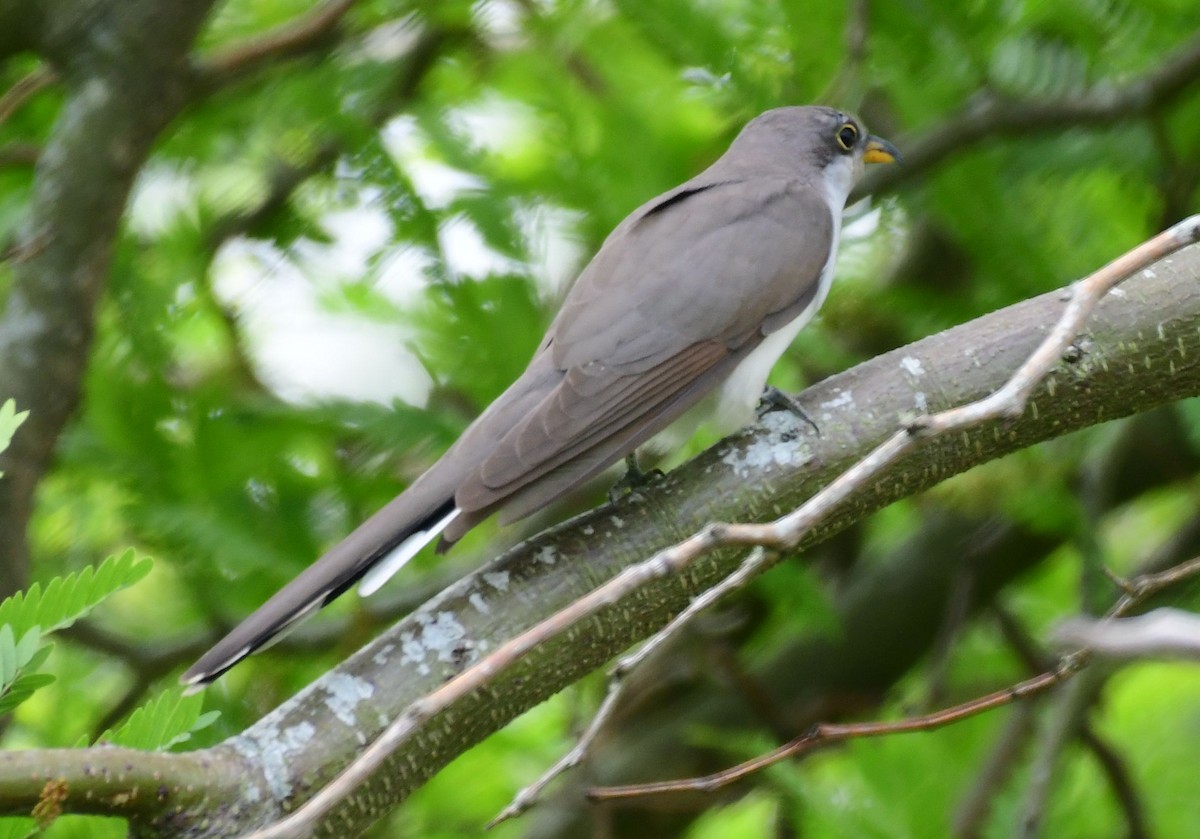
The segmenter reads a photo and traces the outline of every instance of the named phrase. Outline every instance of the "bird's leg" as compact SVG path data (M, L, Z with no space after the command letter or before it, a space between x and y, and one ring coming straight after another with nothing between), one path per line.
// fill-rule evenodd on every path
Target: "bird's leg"
M657 468L644 473L637 462L636 450L625 455L626 473L609 490L608 495L610 503L615 503L622 495L636 491L637 489L660 479L664 473Z
M764 415L774 410L785 410L802 420L812 427L816 435L820 437L820 429L795 398L790 395L771 385L767 385L764 389L756 409L757 418L761 419Z

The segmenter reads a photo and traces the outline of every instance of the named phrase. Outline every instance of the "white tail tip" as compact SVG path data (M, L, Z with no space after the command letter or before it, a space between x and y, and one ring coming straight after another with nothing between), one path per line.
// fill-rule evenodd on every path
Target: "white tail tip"
M427 545L439 536L446 527L460 514L461 510L456 508L428 529L415 532L402 541L387 555L366 572L359 582L358 589L360 596L367 597L376 592L409 561Z

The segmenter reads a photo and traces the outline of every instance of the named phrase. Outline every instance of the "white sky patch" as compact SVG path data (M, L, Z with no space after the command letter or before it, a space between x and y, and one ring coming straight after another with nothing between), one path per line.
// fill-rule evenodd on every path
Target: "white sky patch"
M560 300L583 266L587 257L576 232L582 219L579 213L546 204L540 204L518 211L518 221L528 244L530 263L526 268L549 298L555 301Z
M260 376L284 399L305 403L333 397L387 404L397 398L414 405L424 404L432 384L427 373L406 348L407 331L399 325L368 320L352 314L330 312L319 303L318 290L292 261L268 244L235 239L220 250L213 264L217 295L236 310Z
M477 278L484 278L491 274L520 273L525 269L523 265L488 248L476 226L465 217L455 216L441 223L438 230L438 236L442 251L451 272L456 275Z
M415 118L410 116L402 116L388 122L381 131L381 139L385 148L410 178L415 190L425 204L433 209L443 209L461 192L480 189L484 184L478 177L445 164L429 154Z
M421 30L413 15L397 20L389 21L376 27L362 40L355 57L367 62L392 63L409 55L420 34Z
M196 197L193 180L177 168L165 166L153 166L144 169L134 186L127 215L129 227L135 233L149 237L161 236L182 217L195 211Z
M476 26L496 45L516 46L521 40L523 34L521 24L522 14L517 4L508 0L482 0L475 4L473 9Z

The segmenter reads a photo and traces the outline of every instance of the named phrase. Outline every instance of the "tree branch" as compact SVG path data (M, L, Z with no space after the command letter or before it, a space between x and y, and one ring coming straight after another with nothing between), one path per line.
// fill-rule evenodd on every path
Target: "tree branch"
M496 639L513 637L618 573L626 565L717 518L764 520L794 507L893 431L897 418L924 398L933 410L978 398L998 387L1043 338L1045 325L1062 314L1062 291L1035 298L872 360L805 391L801 399L821 421L822 437L814 438L784 414L769 414L761 425L721 443L635 498L596 510L542 534L459 582L235 739L198 753L240 777L234 799L211 793L205 804L176 813L174 825L192 825L199 835L225 835L275 821L288 807L307 799L401 711L495 647ZM1021 419L935 440L908 455L844 505L799 547L805 548L879 508L979 463L1076 429L1200 392L1200 249L1192 248L1129 281L1122 295L1108 295L1095 313L1072 361L1060 366ZM682 577L659 580L580 626L576 632L532 650L517 667L454 703L428 723L328 818L313 825L315 836L340 836L373 821L464 749L661 626L738 564L738 552L724 551L704 558ZM923 373L914 378L910 359L921 361Z
M1090 649L1082 648L1062 656L1052 667L1017 684L939 711L894 721L820 724L804 735L779 748L733 767L702 778L596 789L591 792L594 800L610 800L693 790L711 793L781 761L802 756L845 740L934 730L993 709L1041 695L1079 674L1091 658ZM1153 594L1200 574L1200 559L1193 559L1176 569L1139 578L1136 586L1109 610L1107 617L1114 620L1128 613ZM1034 836L1037 832L1037 821L1029 821L1028 814L1022 824L1022 836ZM1067 715L1073 718L1087 703L1070 703L1071 708ZM1055 725L1055 731L1073 729L1071 724ZM1075 681L1071 687L1077 687L1082 683ZM1079 690L1088 693L1086 685ZM1034 816L1041 816L1039 807Z
M13 84L0 98L0 126L27 101L34 95L58 81L58 75L51 69L44 67L40 67L26 75Z
M894 431L897 418L924 400L932 411L980 398L998 388L1044 337L1044 329L1063 312L1061 290L1013 306L875 359L808 389L800 398L821 423L820 439L782 413L769 414L763 424L726 440L642 493L548 531L463 579L238 737L191 755L165 755L222 768L206 789L206 802L172 810L172 827L203 836L229 835L276 820L291 805L306 800L409 704L433 690L491 649L498 639L512 637L581 596L628 564L715 519L765 520L795 506ZM805 548L879 508L979 463L1069 431L1200 393L1200 248L1191 248L1143 273L1102 301L1069 361L1060 365L1020 419L937 440L909 454L841 507L798 547ZM682 577L659 580L580 626L577 632L534 649L516 667L438 714L330 816L313 826L316 836L341 836L376 819L461 751L666 623L694 594L709 588L739 564L737 551L707 555ZM0 789L31 764L15 765L0 761ZM134 827L149 836L158 816L138 813ZM88 750L88 766L108 765L106 752ZM13 812L28 802L0 798L0 811ZM50 753L33 751L21 759L35 762Z
M1200 240L1200 216L1195 216L1150 239L1072 286L1067 305L1046 337L1003 385L985 398L913 419L798 508L768 524L710 524L697 533L623 573L600 589L529 631L528 635L558 633L581 618L590 602L601 604L617 601L654 576L678 575L703 555L726 545L754 545L750 556L729 576L695 598L670 624L647 641L639 650L619 660L611 675L608 696L577 746L534 784L521 791L495 821L515 816L532 805L549 780L580 762L607 715L614 709L625 675L689 621L733 591L738 590L777 561L778 551L792 549L835 509L907 453L932 438L973 429L990 420L1019 418L1026 410L1031 395L1067 351L1097 304L1109 291L1138 271L1184 246ZM489 657L499 660L501 649ZM1053 683L1046 682L1039 692Z
M29 558L25 534L35 487L48 466L55 441L79 401L83 372L91 344L94 308L107 279L114 237L133 181L159 133L184 104L184 57L208 10L208 3L123 0L91 6L85 15L73 4L54 7L62 17L45 47L61 58L60 71L69 90L63 111L42 156L28 220L15 247L25 258L13 265L13 279L4 310L0 314L0 392L32 412L0 459L0 470L6 473L0 492L0 597L23 587ZM112 43L140 44L146 31L155 35L142 49L111 50Z
M336 42L343 19L356 0L327 0L296 20L288 22L271 31L202 59L195 64L194 76L199 88L207 92L231 84L281 60L322 50Z
M1081 95L1045 101L1006 101L986 93L957 116L945 120L923 137L905 144L905 166L876 168L863 177L851 200L892 191L902 184L917 178L926 171L986 140L1051 132L1074 126L1109 126L1122 119L1151 114L1165 107L1200 81L1200 36L1188 42L1158 68L1120 88L1099 87Z

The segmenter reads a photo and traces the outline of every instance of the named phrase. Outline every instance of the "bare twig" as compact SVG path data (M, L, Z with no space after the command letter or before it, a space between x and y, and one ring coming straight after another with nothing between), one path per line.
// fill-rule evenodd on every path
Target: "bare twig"
M843 724L819 724L804 735L768 753L708 776L657 783L597 788L588 793L593 800L604 801L687 791L710 793L775 764L846 740L932 730L1014 702L1042 694L1072 677L1090 661L1091 653L1086 649L1078 649L1061 657L1054 667L1012 686L936 712L896 721L877 721ZM1109 619L1120 618L1152 595L1188 577L1200 574L1200 557L1165 572L1145 575L1133 581L1137 594L1124 596L1107 613Z
M36 164L42 152L42 146L32 143L15 141L0 147L0 168L9 167L28 167Z
M680 555L671 561L683 567L698 555L685 552L709 550L717 544L760 544L784 549L793 547L821 518L924 438L970 428L993 418L1019 417L1035 387L1049 372L1068 347L1092 309L1107 292L1124 279L1171 252L1200 238L1200 216L1195 216L1165 231L1075 284L1068 304L1053 331L999 391L981 400L931 416L919 418L878 447L797 510L772 523L760 525L714 525L654 558L675 552ZM625 671L671 636L700 611L746 583L772 563L774 554L756 550L738 570L700 597L644 645L638 653L622 660L614 670L608 694L597 715L575 747L534 783L521 790L492 823L497 823L526 811L552 779L581 762L592 741L615 707Z
M712 792L782 761L847 740L920 731L930 731L1023 698L1037 695L1062 682L1084 665L1086 656L1065 657L1058 668L1023 681L1013 686L943 710L894 722L870 722L843 724L818 724L803 736L761 756L705 777L635 785L595 788L588 793L592 800L603 801L685 791Z
M1147 839L1151 835L1144 808L1128 766L1120 754L1089 725L1085 725L1080 733L1080 739L1090 750L1106 776L1115 797L1119 803L1124 814L1127 828L1127 839Z
M1125 278L1200 238L1200 214L1173 226L1074 284L1067 306L1050 334L1000 390L981 400L915 421L892 436L795 511L769 524L712 524L687 539L626 570L583 597L505 643L436 690L415 701L334 780L289 816L251 835L250 839L279 839L302 836L370 776L429 719L467 695L483 687L533 649L617 602L651 581L678 573L699 557L721 546L749 545L760 546L734 574L746 580L770 564L771 549L791 549L816 524L912 448L933 437L974 427L990 420L1020 417L1034 388L1056 364L1100 299ZM1063 658L1063 672L1048 673L970 704L975 713L1060 682L1075 665L1070 656ZM715 599L727 592L721 584L701 597ZM912 721L874 726L915 725ZM933 725L944 724L932 714ZM662 643L657 636L646 644Z
M333 37L344 16L354 4L356 0L328 0L296 20L286 23L271 31L240 44L221 51L201 61L196 68L196 77L204 87L216 87L252 73L264 65L279 59L305 53L321 47Z
M660 648L700 614L727 594L742 587L776 560L776 555L759 547L755 549L739 568L719 583L692 600L688 607L648 640L635 652L621 658L610 671L607 693L591 722L572 749L534 782L521 789L509 804L489 822L489 828L523 813L536 803L544 790L555 778L576 766L585 758L596 738L615 710L625 685L627 675Z
M1128 829L1128 839L1145 839L1148 833L1144 811L1132 778L1120 755L1098 735L1088 721L1080 716L1077 727L1078 740L1090 750L1106 776L1115 797L1120 804ZM1007 610L997 605L993 610L1003 634L1018 656L1033 673L1050 667L1050 657L1039 649L1033 640ZM1099 693L1100 684L1092 684L1090 689L1079 696L1084 704L1094 704ZM1127 592L1133 591L1133 585L1122 578L1119 588ZM1143 565L1142 575L1153 573L1154 564ZM1047 745L1042 741L1041 746L1044 752ZM978 823L964 822L964 826ZM1063 704L1073 704L1069 700Z

